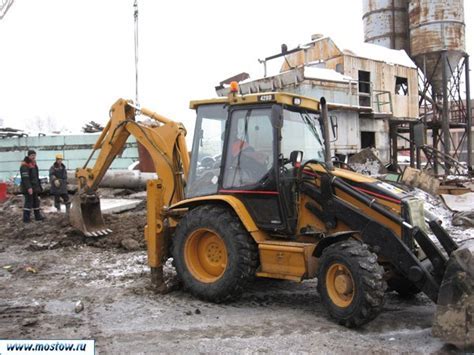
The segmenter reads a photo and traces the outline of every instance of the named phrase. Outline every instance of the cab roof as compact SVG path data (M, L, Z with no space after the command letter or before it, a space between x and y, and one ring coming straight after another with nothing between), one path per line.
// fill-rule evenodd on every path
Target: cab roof
M190 109L197 109L200 105L216 104L241 105L251 104L277 103L295 107L301 107L309 110L316 111L320 111L320 105L319 100L312 98L285 92L267 92L263 93L242 95L231 93L226 97L201 100L194 100L190 102Z

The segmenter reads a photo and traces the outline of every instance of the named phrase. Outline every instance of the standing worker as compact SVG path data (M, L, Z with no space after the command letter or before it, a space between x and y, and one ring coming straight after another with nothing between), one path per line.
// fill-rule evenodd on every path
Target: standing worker
M36 161L36 152L33 150L29 150L20 167L21 183L21 189L25 199L23 214L23 222L28 223L30 220L31 210L34 211L35 220L40 221L44 219L40 211L40 201L38 195L42 190L42 189L39 177L39 170Z
M65 166L62 162L63 158L62 154L57 154L55 163L51 167L49 171L49 175L51 187L51 194L54 195L54 205L59 213L60 211L61 198L66 206L66 213L69 213L70 208L70 204L67 188L67 170Z

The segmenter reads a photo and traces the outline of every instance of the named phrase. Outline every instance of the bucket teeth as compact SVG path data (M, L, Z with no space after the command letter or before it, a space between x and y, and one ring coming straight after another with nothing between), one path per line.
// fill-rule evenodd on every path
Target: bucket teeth
M105 230L109 233L110 233L114 232L110 229L107 229Z
M95 194L90 194L88 195L83 193L81 194L76 194L73 199L69 217L72 225L88 237L106 236L109 232L105 225L100 207L100 198Z

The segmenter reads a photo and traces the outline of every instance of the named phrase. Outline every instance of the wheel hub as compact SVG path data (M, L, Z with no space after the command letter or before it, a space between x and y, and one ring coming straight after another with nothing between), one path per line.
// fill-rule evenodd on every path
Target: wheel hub
M227 265L227 251L224 240L215 232L208 229L203 228L195 231L189 236L185 244L185 261L189 270L194 277L202 282L209 283L217 281L225 272Z
M335 277L335 288L338 293L344 295L350 294L352 292L353 288L351 277L345 274L340 274Z
M342 308L348 307L351 303L353 299L354 295L354 283L351 272L347 266L341 263L333 263L328 269L326 276L326 288L329 296L334 304Z

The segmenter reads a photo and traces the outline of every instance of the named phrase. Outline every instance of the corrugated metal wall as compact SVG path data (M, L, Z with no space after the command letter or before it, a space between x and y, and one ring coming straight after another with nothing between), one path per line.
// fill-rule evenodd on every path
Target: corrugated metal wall
M0 139L0 180L8 180L16 176L19 172L20 163L26 154L28 149L34 149L37 153L37 160L41 175L47 176L50 167L54 162L56 154L61 153L64 157L64 162L68 170L73 170L78 167L82 167L87 160L92 150L93 145L97 140L100 134L85 134L83 135L67 135L17 138ZM129 165L138 160L138 153L137 144L134 138L130 137L124 150L121 157L117 157L113 163L110 169L126 169ZM93 158L88 166L93 166L95 161ZM98 152L96 152L94 158L97 156Z

